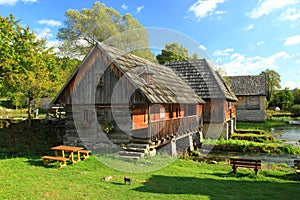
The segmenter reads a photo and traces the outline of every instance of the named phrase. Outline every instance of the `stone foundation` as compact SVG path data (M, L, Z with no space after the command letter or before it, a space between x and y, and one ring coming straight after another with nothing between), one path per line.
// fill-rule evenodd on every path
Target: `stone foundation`
M200 144L201 145L203 137L201 132L194 132L196 133L187 134L186 136L178 138L178 139L175 138L171 140L171 142L164 146L158 149L157 152L162 153L166 153L171 156L175 158L184 153L187 151L193 151L195 147L198 148Z

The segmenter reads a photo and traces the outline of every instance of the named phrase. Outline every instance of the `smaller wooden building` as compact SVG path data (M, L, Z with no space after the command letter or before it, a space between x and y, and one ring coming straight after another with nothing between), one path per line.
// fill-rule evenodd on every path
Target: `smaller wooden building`
M267 89L266 76L263 74L259 75L255 75L237 76L227 76L231 84L232 89L238 98L237 107L237 121L256 122L266 122L266 99Z
M117 142L118 143L145 143L150 144L150 148L159 148L168 144L172 144L172 154L175 154L174 149L179 148L177 141L184 140L183 144L187 147L192 147L193 143L189 142L201 131L202 125L202 104L205 103L193 90L170 69L164 66L146 60L134 55L103 44L96 44L79 66L53 101L53 104L59 105L66 108L66 133L64 142L69 145L83 145L90 148L97 148L112 145L113 142L111 136L117 133L119 139L126 137L129 139Z
M235 128L236 116L236 104L237 98L230 88L223 79L221 75L215 70L212 64L209 60L205 59L199 59L197 60L182 61L176 62L170 62L165 65L169 67L191 87L196 94L203 99L206 103L203 107L204 117L203 115L204 124L204 128L203 133L206 138L220 138L218 137L228 138Z

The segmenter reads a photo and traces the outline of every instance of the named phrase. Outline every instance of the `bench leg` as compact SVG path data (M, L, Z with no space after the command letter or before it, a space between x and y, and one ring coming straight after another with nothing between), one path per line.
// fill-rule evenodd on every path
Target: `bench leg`
M84 152L83 157L84 160L89 157L89 153L85 153Z
M236 170L237 168L234 164L232 168L233 169L233 173L236 174Z
M63 168L62 167L66 166L66 161L58 161L59 163L59 168Z
M256 168L253 170L255 171L255 175L257 175L258 171L258 169Z
M50 160L46 159L43 159L43 164L46 165L50 164Z

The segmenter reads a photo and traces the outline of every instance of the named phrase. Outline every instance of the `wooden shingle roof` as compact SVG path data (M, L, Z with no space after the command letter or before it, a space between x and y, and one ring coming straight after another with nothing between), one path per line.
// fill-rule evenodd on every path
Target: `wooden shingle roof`
M138 90L150 103L157 104L171 103L194 104L201 104L205 103L193 90L170 69L162 65L157 64L129 53L107 45L100 43L102 44L96 44L90 52L86 57L94 51L99 50L108 56L111 61L122 73ZM146 83L145 79L140 76L146 71L151 72L152 78L151 83ZM55 104L56 99L58 99L59 94L53 101ZM65 88L68 83L67 82L62 90ZM76 76L76 71L75 73L71 76ZM78 71L81 65L80 64L77 70ZM73 78L71 77L69 81Z
M197 60L181 61L168 63L165 65L170 68L190 86L200 97L204 99L215 98L224 98L230 101L237 101L237 97L235 95L227 85L223 79L219 74L219 73L215 71L209 61L205 59L199 59Z
M205 103L191 88L170 69L162 65L157 64L129 53L125 52L113 47L102 44L97 47L102 48L110 56L113 61L119 68L133 83L139 89L141 93L145 95L148 100L152 103ZM153 77L151 84L145 84L144 79L139 76L145 70L151 71Z
M247 95L258 96L266 96L267 92L267 88L266 77L263 73L262 75L256 75L236 76L228 76L229 81L230 79L232 89L235 93L236 95L241 96Z

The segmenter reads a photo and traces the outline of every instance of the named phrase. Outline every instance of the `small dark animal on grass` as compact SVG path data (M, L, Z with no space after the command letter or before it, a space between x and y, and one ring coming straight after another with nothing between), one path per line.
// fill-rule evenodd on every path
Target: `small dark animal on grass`
M124 177L124 184L128 183L127 182L131 185L132 183L132 179L125 176Z

